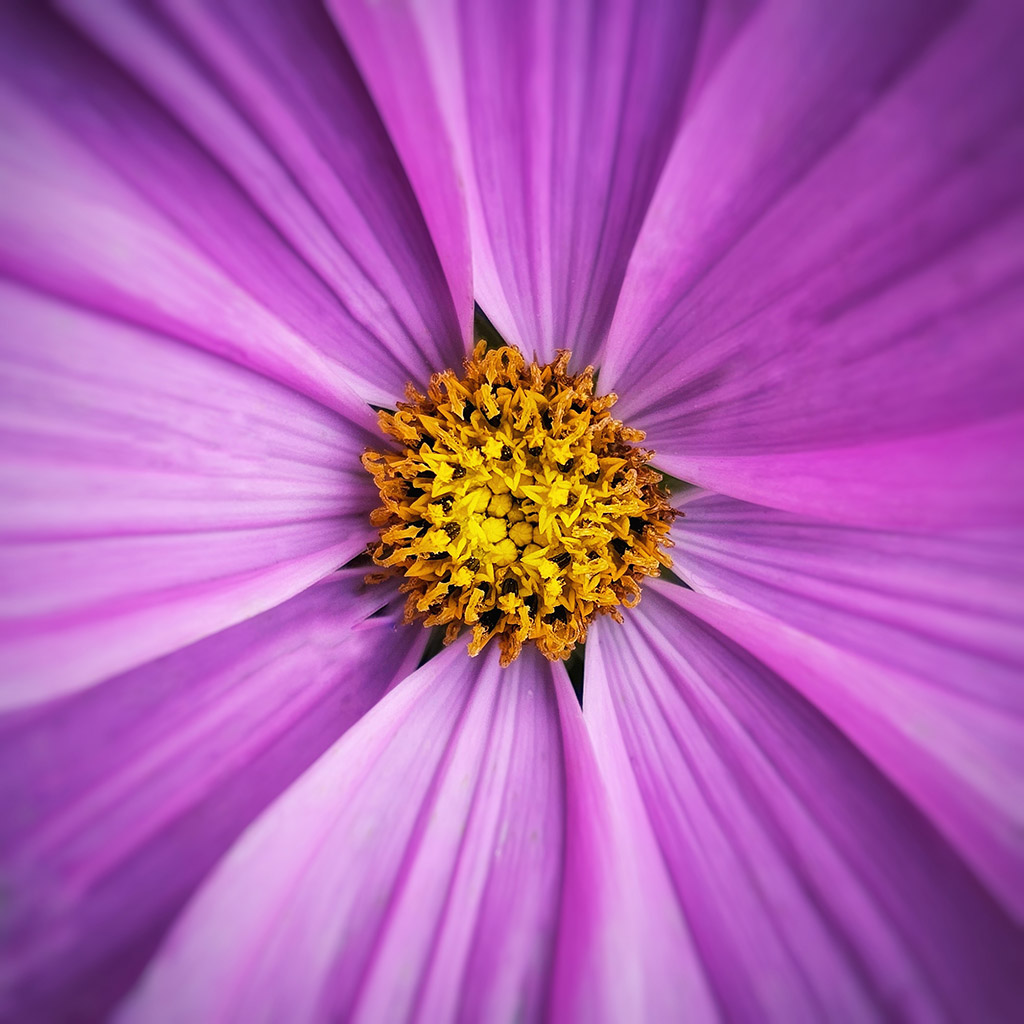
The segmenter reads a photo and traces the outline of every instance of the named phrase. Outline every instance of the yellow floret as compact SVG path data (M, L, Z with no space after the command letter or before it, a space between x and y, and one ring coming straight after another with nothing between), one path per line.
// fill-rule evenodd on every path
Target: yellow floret
M513 564L518 559L518 551L512 540L505 538L496 545L491 556L492 560L498 565L505 566Z
M509 536L517 546L523 547L531 542L533 535L533 528L531 524L521 521L514 524L509 531Z
M505 538L507 534L507 524L505 520L500 518L489 517L483 521L483 531L488 541L495 543Z
M495 493L491 499L488 506L488 511L491 516L500 518L504 518L512 508L512 501L511 496L507 493Z

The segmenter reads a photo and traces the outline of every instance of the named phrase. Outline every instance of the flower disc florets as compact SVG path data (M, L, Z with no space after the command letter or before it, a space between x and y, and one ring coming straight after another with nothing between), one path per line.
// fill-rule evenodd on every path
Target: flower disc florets
M389 571L370 580L402 573L406 620L446 626L445 642L454 641L464 624L474 630L468 651L474 656L495 636L501 647L502 666L514 660L528 640L551 660L566 657L583 638L595 614L609 613L620 620L619 605L634 606L640 598L640 579L672 564L663 550L674 513L659 486L661 476L646 464L652 453L633 446L644 434L626 427L608 413L617 396L595 397L592 366L570 377L566 350L551 364L528 363L514 346L487 352L481 341L461 376L450 370L432 376L426 396L410 387L395 413L379 413L381 429L400 444L401 452L366 452L362 462L375 479L383 504L370 518L380 528L380 543L370 548L374 562Z

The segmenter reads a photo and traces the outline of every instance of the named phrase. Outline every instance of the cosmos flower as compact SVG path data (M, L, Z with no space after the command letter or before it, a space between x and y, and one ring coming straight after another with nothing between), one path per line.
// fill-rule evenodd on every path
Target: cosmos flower
M56 6L10 2L0 12L0 337L3 619L0 628L0 1017L25 1021L586 1020L1001 1020L1020 1008L1024 903L1024 628L1024 357L1024 7L1009 0L615 2L65 0ZM544 365L569 348L573 373L592 363L621 423L644 432L653 467L671 476L673 572L643 582L639 605L589 623L578 700L559 646L467 652L467 630L440 652L420 624L406 625L396 579L367 585L368 547L386 562L365 451L398 453L374 415L463 361L474 345L474 301L504 340ZM393 493L418 502L424 461Z

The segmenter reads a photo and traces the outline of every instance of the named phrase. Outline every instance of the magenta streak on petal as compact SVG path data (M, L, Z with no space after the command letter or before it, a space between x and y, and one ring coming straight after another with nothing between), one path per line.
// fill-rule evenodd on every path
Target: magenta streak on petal
M0 482L5 498L0 514L2 598L0 641L6 668L0 706L39 700L85 686L199 639L285 599L351 558L372 538L366 516L376 497L358 461L368 437L344 419L279 384L193 347L111 321L7 285L0 287L6 330L0 350Z
M406 5L349 3L345 0L330 0L327 6L365 80L419 202L445 272L464 339L468 341L472 332L473 306L472 275L465 196L454 168L454 154L431 78L428 59L419 30Z
M42 708L0 717L0 874L5 894L0 924L0 1018L26 1020L100 1019L123 996L189 894L251 819L351 725L419 658L427 633L398 629L394 615L365 620L363 629L352 626L394 595L389 588L364 588L361 571L352 570L332 578L264 614L93 689Z
M659 469L742 499L842 524L890 529L941 530L950 528L1015 527L1024 521L1024 412L959 429L855 447L748 456L675 454L657 453Z
M1024 950L1018 929L924 818L842 734L765 664L679 607L678 594L697 610L704 602L681 588L655 584L622 627L600 620L588 645L585 713L600 751L606 742L623 743L636 778L639 797L674 880L678 897L726 1017L737 1020L1008 1019L1019 996Z
M237 32L231 45L200 27L198 45L212 39L209 63L157 18L156 27L111 5L92 6L90 27L125 69L52 16L23 18L8 28L9 44L37 54L30 63L13 56L5 62L13 83L30 107L18 134L31 134L31 149L19 141L17 160L28 172L15 177L14 210L4 212L22 236L6 257L10 272L230 355L335 406L350 385L369 401L392 402L409 377L423 378L443 351L461 352L450 295L413 196L367 95L323 11L319 28L294 5L274 8L288 24L271 27L280 46L315 35L292 90L276 89L268 100L266 79L277 67L269 55L251 54L257 42ZM56 180L61 216L49 211L46 182ZM98 186L106 196L99 210L83 200ZM249 53L260 64L262 75L247 75ZM55 145L43 146L42 131L58 134ZM55 236L72 234L72 244L54 245ZM59 234L46 224L50 217L59 221ZM156 302L152 282L166 295Z
M745 591L746 607L674 588L671 598L750 651L816 705L916 803L998 898L1018 917L1024 916L1024 852L1021 823L1023 730L1020 716L943 685L940 672L911 671L899 663L910 655L900 650L887 656L856 640L857 620L830 622L826 613L820 625L800 625L800 614L793 602L770 596L752 580ZM983 654L974 671L987 671ZM939 660L945 655L937 645L933 656ZM955 651L952 656L965 658L971 652Z
M700 33L702 5L667 2L594 4L575 0L559 3L417 4L413 6L466 191L477 300L505 337L548 359L558 347L571 347L583 360L596 357L609 324L632 245L675 134Z
M617 412L647 431L649 444L670 461L705 459L704 486L726 488L706 460L792 452L793 475L807 450L809 473L817 471L820 453L956 430L1021 411L1024 369L1016 340L1024 329L1024 212L1024 68L1017 56L1024 36L1020 4L984 3L963 7L955 20L944 3L892 4L873 0L829 8L807 4L771 5L755 16L723 59L679 136L631 263L609 342L601 383L623 395Z
M688 1020L698 1024L718 1018L703 967L697 957L661 855L629 791L630 763L619 758L622 749L604 744L579 715L574 695L564 686L557 691L562 708L567 780L565 817L566 841L559 936L547 1017L553 1021L599 1022Z
M506 1019L516 1007L524 1019L535 1019L545 992L562 866L564 776L551 674L537 656L525 656L506 672L499 670L494 650L470 662L461 643L428 663L394 690L310 769L249 831L203 888L154 962L123 1020L352 1019L415 1019Z

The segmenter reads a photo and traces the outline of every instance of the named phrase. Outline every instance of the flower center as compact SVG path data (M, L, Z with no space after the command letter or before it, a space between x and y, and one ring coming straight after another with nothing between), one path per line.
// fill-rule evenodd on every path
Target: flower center
M608 613L621 622L620 605L633 607L640 598L640 579L670 566L668 531L675 513L659 486L661 475L646 465L652 453L633 446L645 436L610 416L616 395L594 396L593 367L568 376L569 352L563 350L551 364L528 363L514 346L488 351L480 341L461 376L450 370L432 376L426 396L410 387L395 413L379 413L381 429L399 443L401 451L367 451L362 462L375 479L383 504L370 518L380 529L380 541L369 550L375 563L388 571L367 578L375 582L402 573L406 620L446 626L445 643L453 642L464 625L473 628L468 653L476 656L493 637L501 644L501 665L508 665L530 640L551 660L568 657L596 615Z

